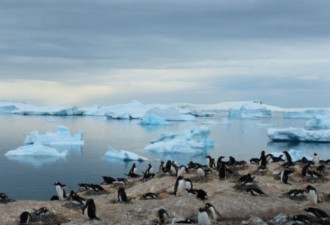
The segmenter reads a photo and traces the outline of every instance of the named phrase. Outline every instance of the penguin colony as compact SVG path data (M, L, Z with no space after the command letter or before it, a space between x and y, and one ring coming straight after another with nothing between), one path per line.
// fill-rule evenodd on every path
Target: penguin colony
M178 165L173 161L161 162L157 172L153 174L153 168L150 163L146 170L139 175L136 164L133 162L126 178L113 178L109 176L103 176L103 182L99 184L87 183L78 183L79 189L75 190L57 180L54 184L56 195L51 197L52 202L59 202L61 206L73 210L80 211L82 224L89 220L93 221L97 224L114 224L119 223L108 218L103 220L102 215L98 215L98 197L105 198L112 193L116 194L115 199L109 199L108 204L127 204L127 207L133 206L133 215L135 202L141 200L151 201L154 206L153 215L146 224L197 224L204 225L232 223L233 219L227 216L228 212L219 207L221 200L221 193L213 193L212 197L208 195L208 184L212 182L220 187L225 181L232 186L236 194L236 198L251 196L250 201L260 198L287 198L293 202L292 206L297 205L295 210L290 211L285 224L330 224L329 212L330 208L320 208L319 206L322 202L330 200L330 184L326 178L330 165L330 161L321 161L315 153L312 162L304 158L296 162L292 161L290 154L286 150L278 158L262 150L260 157L250 159L250 166L247 162L238 160L231 156L225 162L225 157L221 156L216 160L210 156L206 156L207 164L203 165L192 161L185 165ZM51 210L45 207L41 207L32 211L23 211L17 217L17 224L61 224L70 221L69 219L58 222L50 222L49 217L57 216ZM175 211L170 207L166 208L156 202L165 198L172 198L179 202L187 198L195 198L195 204L190 206L183 204L179 206L183 211L187 208L195 208L193 214L183 217L179 211ZM165 181L173 180L169 183L164 184L164 189L158 189L157 192L152 192L153 187L145 189L145 193L138 195L130 195L127 189L133 189L136 184L140 183L145 184L164 177L169 177ZM282 196L272 196L263 189L268 185L257 181L259 177L269 177L283 189L288 189ZM0 203L7 204L14 202L4 193L0 193ZM317 189L317 185L327 183L329 188L321 193ZM308 207L299 208L299 204L304 204ZM290 187L294 185L301 187L296 189ZM123 221L120 224L132 224ZM279 222L273 224L283 224Z

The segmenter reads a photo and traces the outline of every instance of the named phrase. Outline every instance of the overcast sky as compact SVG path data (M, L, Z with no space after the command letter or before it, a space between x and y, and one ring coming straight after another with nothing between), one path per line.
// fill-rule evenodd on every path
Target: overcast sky
M216 0L212 1L200 0L63 0L0 0L0 99L42 104L76 105L80 106L122 103L135 99L145 103L172 103L179 102L202 103L214 103L226 101L259 99L268 104L289 107L330 107L330 1L318 0L309 1L299 0Z

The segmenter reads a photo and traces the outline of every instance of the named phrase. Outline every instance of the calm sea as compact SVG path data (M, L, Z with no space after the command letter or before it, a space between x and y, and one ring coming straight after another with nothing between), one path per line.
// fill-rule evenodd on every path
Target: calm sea
M36 116L0 115L0 192L4 192L12 199L24 199L47 200L56 193L53 183L59 181L66 184L75 190L80 182L97 183L102 182L102 176L123 177L128 171L132 163L118 160L107 160L103 158L108 146L118 149L128 150L149 158L157 171L160 160L174 159L181 164L186 164L191 160L204 163L206 153L216 158L222 155L227 156L233 156L238 159L247 160L252 157L259 157L261 149L267 152L286 150L290 148L303 151L310 156L317 151L321 158L330 158L330 144L315 144L273 143L268 139L266 131L268 127L303 127L306 120L276 118L262 119L232 119L227 123L222 123L223 117L209 118L200 118L193 122L179 122L164 126L150 127L143 127L135 120L128 121L122 120L108 120L103 117L56 117ZM25 158L18 160L9 159L3 155L7 152L23 145L25 137L34 130L44 133L50 130L55 131L58 124L70 128L72 134L83 131L85 144L82 148L70 150L69 154L65 159L35 158ZM185 154L163 155L156 155L146 151L144 147L157 138L164 132L181 132L187 128L203 125L207 126L211 129L210 139L214 140L215 146L204 154L190 155ZM138 172L144 171L149 162L137 163Z

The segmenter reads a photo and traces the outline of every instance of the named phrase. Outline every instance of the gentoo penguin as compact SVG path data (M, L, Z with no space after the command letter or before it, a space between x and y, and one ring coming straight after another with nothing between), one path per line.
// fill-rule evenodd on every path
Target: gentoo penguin
M188 190L192 190L193 188L193 184L191 180L192 179L186 178L185 181L185 189Z
M177 173L177 177L182 176L183 176L184 173L188 173L188 168L186 166L182 165L178 168Z
M222 161L222 159L226 158L224 156L220 156L217 161L217 169L218 171L221 167L221 164L225 162Z
M215 168L216 167L215 164L215 159L208 155L207 157L206 155L207 162L207 166L210 168Z
M104 180L104 184L114 184L112 183L116 181L117 180L109 176L102 176L103 180Z
M117 184L124 185L128 184L128 180L125 178L117 178L117 180L113 182L115 183L113 184Z
M177 221L176 220L174 224L192 224L196 223L196 221L192 219L189 218L187 219Z
M160 164L158 173L163 173L165 168L164 165L164 161L161 161Z
M208 199L207 193L203 190L202 189L198 189L197 192L197 197L196 195L197 199L199 199L203 201L203 202Z
M155 175L156 174L152 173L153 169L152 165L149 163L148 167L144 173L143 175L143 179L150 179L154 177Z
M266 167L267 165L267 161L265 153L265 151L262 151L261 154L260 159L259 163L260 161L260 167Z
M162 209L158 210L158 220L159 224L166 224L169 218L169 215L165 209Z
M29 224L32 220L32 216L29 212L25 211L21 213L20 218L20 225L22 225L25 224L23 225Z
M206 209L212 221L217 221L218 218L221 218L221 215L220 214L211 203L206 203L205 205L205 209Z
M185 188L185 179L181 176L179 176L176 181L174 189L174 196L175 194L178 198L178 196L182 196L184 192Z
M311 219L308 217L304 215L294 215L292 219L298 224L309 224L311 223Z
M145 172L147 174L152 173L153 172L153 168L151 164L149 162L148 167Z
M282 161L285 161L282 159L283 155L282 153L279 157L276 157L272 155L271 158L272 156L272 160L270 160L274 163Z
M312 216L315 217L316 217L322 220L327 220L329 217L327 213L322 210L317 208L310 207L305 209L304 210L307 214Z
M71 190L70 195L69 193L69 198L72 204L75 205L81 205L81 206L85 205L86 201L87 200L83 198L78 195L78 194Z
M92 184L91 182L90 187L93 191L98 192L104 191L104 188L100 185L96 184Z
M93 199L88 199L82 210L82 214L88 217L89 219L94 220L100 220L96 215L96 207Z
M307 164L303 166L301 174L304 178L305 177L309 174L307 173L309 168L310 168L310 163L307 163Z
M314 165L317 166L319 165L319 157L317 153L314 153L313 158Z
M122 187L119 188L117 194L118 192L118 202L128 202L128 198L126 194L125 189Z
M288 184L288 179L289 175L293 173L295 171L288 169L283 170L280 174L280 178L281 180L284 184Z
M254 178L256 177L252 177L250 173L247 174L242 176L238 179L238 183L242 185L248 186L253 184L254 182Z
M318 167L317 165L316 171L321 174L324 174L326 167L325 165L319 165Z
M286 193L289 197L299 197L304 196L305 190L301 189L293 189Z
M0 193L0 203L7 203L11 201L5 193Z
M59 197L57 195L53 195L50 199L50 201L55 201L59 200Z
M252 158L248 161L250 161L250 164L259 164L260 159L258 158Z
M259 196L266 195L261 189L254 187L250 187L246 189L247 192L251 192L249 193L254 196Z
M229 160L227 164L229 166L236 166L236 159L234 157L230 156L229 155Z
M317 204L319 201L316 189L311 185L308 185L305 190L305 191L308 195L310 199L313 203L314 205L318 205Z
M149 199L157 199L158 197L158 195L154 193L149 192L144 194L143 194L142 198L146 200Z
M42 218L46 217L50 215L50 211L45 207L42 207L37 210L34 210L34 213L33 214L38 218Z
M196 170L198 177L206 177L206 172L203 167L200 167Z
M284 155L285 153L286 158L286 162L282 164L283 167L288 168L294 166L294 162L293 164L292 159L289 153L287 152L289 151L283 151Z
M317 172L310 170L308 170L307 173L310 177L315 178L320 178L323 176Z
M259 172L264 172L268 170L268 168L264 165L262 165L258 167L257 170Z
M207 214L207 210L204 208L199 208L198 217L198 225L211 225L211 220L208 213Z
M67 197L64 189L67 187L65 184L62 184L58 181L57 180L54 184L56 189L57 194L60 200L66 199Z
M137 164L133 163L131 169L129 171L128 175L126 175L132 178L136 178L141 176L137 174L136 173L136 169L137 171L136 165Z
M221 180L222 179L226 179L226 164L225 163L221 163L220 169L219 172L219 179Z

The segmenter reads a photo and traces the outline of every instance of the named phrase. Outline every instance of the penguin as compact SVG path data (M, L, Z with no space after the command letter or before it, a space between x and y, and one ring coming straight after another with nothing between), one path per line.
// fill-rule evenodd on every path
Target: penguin
M129 171L128 175L126 175L132 178L136 178L141 176L137 174L136 173L136 169L137 171L136 165L137 164L133 163L131 169Z
M37 210L34 210L34 213L33 213L36 217L40 218L44 218L50 215L50 211L45 207L42 207Z
M197 168L202 167L202 165L198 163L191 161L188 163L188 168L191 169L199 169Z
M188 190L192 190L193 189L193 185L191 179L187 178L185 180L185 189Z
M301 189L293 189L286 193L289 197L299 197L304 196L305 190Z
M18 224L23 225L23 224L25 225L29 224L32 220L32 216L29 212L25 211L21 213L20 218L20 223Z
M143 179L147 180L152 178L156 175L153 173L152 174L153 168L152 166L149 162L148 167L144 173L143 176L142 180Z
M222 162L223 164L222 159L226 158L224 156L220 156L217 161L217 169L218 171L221 167Z
M293 164L292 159L289 153L287 152L289 151L283 151L284 155L285 153L286 158L286 162L282 164L283 167L288 168L294 166L294 162Z
M260 167L265 167L266 169L267 163L267 159L266 158L265 151L262 151L261 154L259 162L260 163Z
M207 162L207 166L210 168L215 168L216 167L215 164L215 159L213 158L209 155L207 157L206 155Z
M177 173L177 177L182 176L183 176L184 173L189 173L188 168L186 166L182 165L178 168Z
M256 177L252 177L250 173L247 174L242 176L238 179L238 183L242 185L247 186L252 185L254 182L254 178Z
M312 216L315 217L316 217L322 220L327 220L329 217L327 213L322 210L317 208L310 207L305 209L304 210L307 214Z
M313 158L314 165L318 166L319 164L319 157L317 153L314 153Z
M171 166L170 174L172 175L176 175L179 167L178 166L175 161L172 161Z
M264 165L260 165L257 169L258 172L264 172L268 170L268 168Z
M115 183L113 184L117 184L124 185L128 184L128 180L125 178L117 178L117 180L113 182Z
M279 157L276 157L272 155L272 160L270 160L274 163L282 161L285 161L282 159L283 155L282 153Z
M97 192L101 192L105 190L104 189L101 185L95 184L90 184L90 187L93 191Z
M207 193L203 190L202 189L198 189L197 192L197 197L196 195L197 199L199 199L203 201L203 202L208 199Z
M69 199L70 199L72 204L75 205L81 205L81 206L85 205L86 201L87 200L83 198L78 195L78 194L71 190L70 194L69 195Z
M207 214L207 210L204 208L199 208L198 217L198 225L211 225L211 220L208 213Z
M319 165L318 167L317 165L316 172L317 172L321 174L324 174L326 167L325 165Z
M57 195L53 195L50 199L50 201L55 201L59 200L59 197Z
M183 194L184 189L185 191L185 179L181 176L179 176L176 181L174 189L174 196L175 194L178 198L178 196L182 196Z
M196 223L196 221L192 219L189 218L187 219L177 221L176 220L174 224L192 224Z
M320 178L323 176L317 172L309 170L308 169L307 173L310 177L315 178Z
M205 208L209 215L212 221L217 221L219 217L220 219L222 216L220 214L211 203L206 203L205 206Z
M196 172L198 173L196 174L200 177L206 177L206 172L203 167L199 167Z
M117 194L118 196L118 202L128 202L128 198L124 188L122 187L121 186L118 190Z
M169 215L165 209L159 209L158 212L158 220L159 224L166 224L169 218Z
M159 168L158 173L163 173L165 168L164 165L164 161L161 161L160 164Z
M298 224L310 224L311 222L310 218L304 215L294 215L292 219Z
M63 200L67 198L66 194L64 189L68 186L64 185L66 184L62 184L58 181L57 180L54 184L56 189L57 194L60 200Z
M112 183L116 181L117 180L109 176L102 176L103 180L104 180L104 184L114 184Z
M93 199L88 199L85 204L82 210L82 214L86 216L91 220L100 220L96 215L96 207Z
M285 184L289 184L288 181L288 179L289 175L293 173L294 171L292 170L287 169L283 170L280 174L281 181Z
M6 194L4 193L0 193L0 203L8 203L10 200Z
M310 168L310 163L307 163L307 164L303 166L301 174L304 178L305 177L309 174L307 173L309 168Z
M143 199L147 200L148 199L157 199L158 198L157 194L156 194L149 192L144 194L143 193L143 197L142 195Z
M308 185L305 190L306 194L307 192L311 201L312 201L314 205L318 205L317 204L319 201L316 189L311 185Z
M91 185L92 184L84 183L78 183L78 187L79 185L80 187L85 189L86 190L92 190Z
M221 180L222 179L226 179L226 167L225 163L221 163L220 169L219 172L219 179Z
M248 161L250 161L250 164L259 164L260 159L258 158L252 158Z
M261 189L257 188L250 187L245 190L248 192L250 192L251 195L256 196L262 196L266 195Z
M229 160L227 164L229 166L236 166L236 159L234 157L230 156L229 155Z
M171 168L172 162L169 160L168 160L165 165L164 169L163 170L164 173L166 173L170 174L171 172Z

